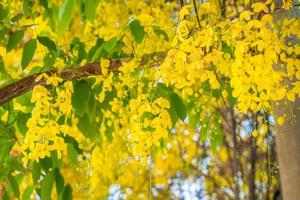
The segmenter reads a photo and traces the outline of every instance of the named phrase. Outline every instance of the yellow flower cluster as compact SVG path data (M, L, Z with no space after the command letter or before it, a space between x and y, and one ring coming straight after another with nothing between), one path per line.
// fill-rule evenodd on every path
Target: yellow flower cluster
M208 129L208 138L212 137L221 121L214 115L215 109L227 103L227 96L236 98L238 110L244 113L248 111L272 110L271 102L285 99L293 102L300 93L300 76L299 45L293 44L295 38L300 38L299 20L291 19L278 19L273 17L274 1L260 2L253 5L251 10L247 10L232 18L220 18L217 1L209 1L201 4L198 9L201 20L199 25L194 14L193 7L189 5L182 8L178 15L179 23L175 29L175 17L168 14L175 8L176 3L167 3L163 0L149 1L128 0L130 1L101 1L98 6L94 23L87 22L83 29L80 20L72 20L71 30L75 30L74 35L80 35L88 48L92 44L88 41L101 37L106 41L115 36L123 41L122 53L135 56L131 61L122 63L119 74L109 72L110 60L104 58L100 61L102 76L91 77L96 79L93 88L100 87L100 92L95 94L100 106L101 117L95 118L95 123L100 123L97 137L97 141L101 140L101 144L84 139L77 127L79 119L73 116L72 100L73 86L71 81L64 81L56 75L50 76L43 74L37 80L46 79L46 86L37 86L33 89L31 102L35 104L31 118L27 121L28 131L22 142L21 150L23 155L22 161L25 165L30 161L38 161L56 152L59 158L67 151L63 136L67 134L73 137L85 151L86 160L79 163L80 175L85 176L91 181L91 190L81 191L74 185L74 191L88 194L83 196L98 199L106 197L112 184L121 184L123 192L135 199L140 194L139 198L147 198L150 183L143 183L146 177L153 177L153 184L168 185L168 178L174 177L179 169L188 169L185 163L192 164L201 150L199 146L199 134L190 126L178 123L173 133L169 134L172 127L170 113L170 104L168 99L157 95L157 84L161 82L174 88L189 104L192 99L196 102L189 114L196 116L203 129ZM139 20L145 31L145 38L138 45L128 27L131 19ZM142 63L142 57L153 52L168 52L162 64L154 66ZM65 31L63 40L57 44L63 52L67 52L66 43L71 43L71 32ZM32 36L36 36L46 26L41 17L37 17L38 31L32 31ZM219 154L221 163L226 163L229 155L222 147ZM264 126L252 132L254 137L260 138L261 133L266 133ZM222 185L228 184L224 177L216 176L215 180ZM60 58L56 60L55 66L62 69L64 60ZM287 0L283 2L284 9L290 9L291 1ZM285 119L279 116L277 124L283 124ZM53 34L47 25L46 33ZM7 118L8 112L1 117ZM65 176L71 179L71 174Z
M286 44L286 39L291 40L300 37L299 26L299 20L295 19L285 19L279 22L281 25L280 30L275 24L275 20L269 12L270 2L254 4L252 11L243 11L240 15L240 17L233 20L228 19L215 21L214 24L209 23L212 19L207 19L207 23L201 22L201 29L197 31L192 31L199 28L195 20L188 18L188 11L191 7L184 7L179 15L181 20L177 30L177 34L173 40L173 47L168 53L167 57L164 62L160 67L160 75L165 83L173 85L182 91L183 96L188 96L199 92L199 88L204 88L208 83L212 90L219 90L226 91L227 80L231 80L229 86L234 89L232 95L238 99L238 103L237 108L244 113L250 110L256 112L262 109L267 110L271 110L271 101L277 101L285 98L290 101L294 101L296 96L300 94L299 82L300 60L298 59L300 52L299 45L292 44L292 40ZM260 17L259 12L268 13ZM200 9L205 5L201 4ZM223 85L220 89L220 84Z
M110 184L119 184L122 186L122 190L128 199L141 199L149 197L149 187L156 185L160 185L162 190L163 190L168 188L169 180L175 177L177 172L182 170L182 172L194 169L193 168L193 164L199 159L203 149L197 147L199 140L199 134L193 128L186 124L178 124L176 127L176 132L171 134L168 138L164 139L165 147L154 150L149 150L149 154L146 161L140 161L135 159L133 155L127 152L124 138L117 138L110 143L106 143L102 148L97 147L93 150L91 159L92 171L91 180L92 192L91 192L93 199L103 198L108 194ZM99 191L100 186L103 190ZM146 164L149 162L153 164Z
M62 78L55 76L50 76L43 74L37 77L37 81L42 78L46 78L46 83L56 88L55 89L56 98L53 98L53 94L45 87L39 85L34 87L32 94L31 102L36 104L32 112L32 117L28 120L27 124L28 130L22 144L21 148L23 155L22 161L27 164L29 160L40 162L38 160L46 157L50 157L52 151L57 151L58 159L62 156L61 152L65 151L65 144L63 139L62 134L66 134L70 131L66 127L67 125L58 123L58 121L61 117L65 117L65 122L71 114L72 110L71 97L73 90L72 82L67 81L64 85L64 89L57 87L58 83L62 82Z
M109 104L112 108L103 110L104 118L100 128L101 133L105 133L109 129L113 128L115 130L112 135L122 135L127 139L129 151L136 155L146 154L153 144L159 147L161 138L166 138L168 135L168 131L172 126L170 117L167 109L170 109L169 101L163 98L157 98L150 101L151 96L143 91L149 89L147 85L144 85L141 81L133 82L134 79L128 75L124 74L125 75L120 75L121 83L116 81L112 84L109 84L109 90L106 90L106 83L112 83L111 78L107 78L103 81L102 90L99 97L99 101L103 102L106 97L104 91L112 91L114 87L118 92L117 97L111 100ZM133 94L126 95L126 88L131 88ZM124 100L129 99L128 103L124 104ZM111 73L108 77L112 77Z

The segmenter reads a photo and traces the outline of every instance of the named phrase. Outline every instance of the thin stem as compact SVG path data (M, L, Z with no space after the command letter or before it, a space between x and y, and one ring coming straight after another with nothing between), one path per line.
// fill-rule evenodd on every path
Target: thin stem
M232 106L230 109L232 124L233 138L234 152L234 156L233 173L233 177L235 184L234 192L235 194L235 199L237 200L241 199L239 197L240 192L239 188L238 171L238 165L237 144L237 136L236 129L237 125L236 120Z
M197 1L193 0L194 11L195 11L196 16L199 28L201 29L200 21L197 8L196 2Z
M250 167L249 184L249 199L251 200L255 200L256 198L255 191L256 189L255 180L256 166L255 168L256 163L256 159L257 149L255 137L253 137L253 134L251 134L250 139ZM258 129L257 116L258 115L254 114L253 119L253 125L252 123L253 129L259 130Z
M178 2L180 9L184 6L184 4L183 0L178 0Z

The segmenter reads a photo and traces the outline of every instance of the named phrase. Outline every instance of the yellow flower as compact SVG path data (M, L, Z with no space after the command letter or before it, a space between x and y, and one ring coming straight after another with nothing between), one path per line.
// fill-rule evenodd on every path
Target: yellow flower
M253 15L253 12L249 11L243 11L240 15L239 19L242 20L246 20L246 21L250 20L252 15Z
M1 117L2 122L3 121L7 121L9 113L10 112L6 111L5 112Z
M103 76L107 76L108 74L108 70L110 66L110 60L106 59L101 59L100 64L101 69L102 73Z
M287 93L287 97L289 101L294 102L295 100L295 92L293 91L288 91Z
M255 128L253 132L252 131L252 136L256 138L258 136L258 132Z
M49 92L45 87L38 85L33 88L33 90L31 100L32 103L36 102L38 100L42 102L47 103L48 100L50 99L49 96L50 93Z
M252 6L252 8L255 13L260 13L258 12L264 11L265 13L269 13L267 12L269 11L267 6L263 3L259 2L260 3L254 3Z
M44 78L46 79L50 78L48 77L50 76L45 73L43 73L39 75L35 78L35 82L39 82L40 80Z
M190 22L186 20L183 20L180 24L178 28L178 34L183 37L185 37L189 34L190 30L189 31Z
M285 118L283 116L279 116L277 119L277 122L279 126L282 126L285 122Z
M282 7L286 10L288 10L292 8L293 7L292 0L283 0L283 6Z
M63 81L64 80L56 75L54 75L48 78L47 79L46 84L49 85L51 84L52 85L56 87L59 86L57 85Z
M191 8L191 5L189 5L182 7L182 8L179 13L179 18L180 20L185 19L183 18L187 15L189 15L189 8Z

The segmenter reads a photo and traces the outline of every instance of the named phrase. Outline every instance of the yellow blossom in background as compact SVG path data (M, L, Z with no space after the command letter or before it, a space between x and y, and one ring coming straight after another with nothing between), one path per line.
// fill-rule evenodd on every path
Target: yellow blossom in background
M283 125L285 122L285 118L283 116L279 116L281 117L278 117L277 122L279 126Z
M18 95L11 101L0 106L0 169L4 178L0 178L0 197L25 198L27 192L32 195L28 198L53 199L66 198L71 195L75 199L157 199L182 198L187 192L179 189L200 187L204 198L234 199L239 191L239 198L249 198L249 179L253 180L256 189L254 193L265 197L266 190L274 192L277 186L278 166L274 154L275 123L283 127L290 119L284 114L278 117L273 115L275 107L296 103L300 95L300 47L295 41L300 37L299 19L292 16L293 1L283 0L281 5L271 0L255 2L249 1L184 1L184 6L180 7L177 1L156 0L152 1L127 0L97 1L50 0L46 1L13 1L5 0L0 2L0 84L5 88L17 80L22 80L21 84L12 85L11 96ZM30 40L36 42L35 46L27 46ZM254 170L256 174L251 178L249 171ZM282 18L277 16L277 12L283 12ZM24 61L31 61L24 67Z

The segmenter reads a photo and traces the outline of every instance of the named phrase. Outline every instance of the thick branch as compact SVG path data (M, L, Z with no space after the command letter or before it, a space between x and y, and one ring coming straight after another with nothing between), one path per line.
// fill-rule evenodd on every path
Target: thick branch
M0 105L1 105L33 89L34 86L39 85L44 85L45 83L45 79L41 79L40 81L36 82L35 80L37 76L41 74L42 73L38 73L33 75L32 75L18 81L14 83L8 85L0 89ZM44 73L51 75L56 74L65 80L72 80L78 78L85 77L93 75L101 75L101 71L100 64L98 63L91 63L83 66L79 68L68 68L61 71L55 70L50 70ZM118 60L116 61L112 61L110 66L109 71L118 71L119 66L121 66L121 62L122 61Z
M1 105L33 89L34 86L39 85L45 85L45 79L41 79L41 80L37 82L35 81L36 77L42 73L38 73L27 77L16 82L8 85L0 89L0 105ZM80 67L67 68L61 71L55 70L50 70L46 72L42 72L51 75L56 74L60 77L65 80L73 80L79 78L86 77L94 75L101 75L101 67L99 63L90 63ZM163 60L166 55L166 52L154 52L156 53L146 55L141 58L140 66L148 65L154 66L158 64ZM108 72L118 72L119 68L122 64L121 60L112 60L109 67ZM154 58L158 58L155 62Z

